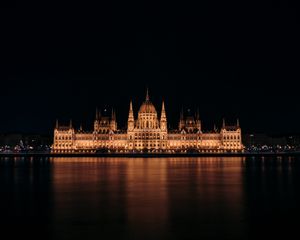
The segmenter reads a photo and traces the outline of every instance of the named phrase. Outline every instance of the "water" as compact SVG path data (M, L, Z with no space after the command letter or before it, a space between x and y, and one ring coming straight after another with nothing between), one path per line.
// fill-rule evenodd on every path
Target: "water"
M239 157L213 157L209 158L151 158L147 159L131 158L0 158L0 211L1 237L8 233L11 238L19 237L23 238L27 237L43 239L237 239L253 239L277 237L287 238L298 233L298 225L300 214L300 158L294 157L245 158Z

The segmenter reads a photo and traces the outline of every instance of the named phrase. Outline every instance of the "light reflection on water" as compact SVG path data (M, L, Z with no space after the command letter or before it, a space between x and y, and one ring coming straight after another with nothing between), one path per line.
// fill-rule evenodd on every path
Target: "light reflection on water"
M245 158L239 157L169 158L96 158L4 158L0 159L1 222L8 230L17 225L23 234L42 233L50 239L88 239L116 237L120 239L185 239L214 238L231 239L252 238L260 236L286 236L285 227L295 224L294 220L299 214L299 159L292 157ZM39 226L32 232L28 226Z

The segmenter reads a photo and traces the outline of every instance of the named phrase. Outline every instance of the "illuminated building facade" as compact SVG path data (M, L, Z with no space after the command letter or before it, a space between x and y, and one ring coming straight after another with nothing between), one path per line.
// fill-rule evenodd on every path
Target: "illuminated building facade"
M159 117L154 106L151 102L147 91L146 98L138 112L137 118L135 118L132 103L130 100L127 128L126 130L121 130L117 128L116 113L112 110L111 116L102 116L100 112L96 111L96 115L94 123L94 130L91 132L85 132L81 129L75 130L71 123L67 126L59 126L58 121L54 130L54 140L52 148L52 152L57 153L69 153L120 152L126 153L135 152L168 152L172 153L181 152L201 152L205 153L212 152L216 153L233 152L242 152L244 148L241 139L241 129L239 125L239 121L233 126L227 126L224 120L221 128L219 131L215 128L213 132L203 133L200 119L199 112L194 116L185 116L181 111L178 129L170 131L167 127L167 120L164 102L162 102L161 113Z

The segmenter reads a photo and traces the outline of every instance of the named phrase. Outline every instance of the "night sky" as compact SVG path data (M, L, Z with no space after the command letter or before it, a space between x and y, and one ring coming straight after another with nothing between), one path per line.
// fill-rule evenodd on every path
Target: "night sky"
M51 134L57 117L62 123L67 123L71 117L77 128L81 122L84 128L91 130L96 108L116 108L118 124L124 127L127 120L130 97L133 101L135 114L145 97L146 88L148 85L151 100L160 112L162 98L165 102L168 120L173 128L177 125L181 108L199 109L204 130L212 129L214 123L220 126L223 116L230 123L234 123L238 116L243 132L290 133L300 133L299 82L299 27L296 11L286 6L268 7L263 10L230 11L220 8L207 11L200 7L142 6L138 11L132 6L115 6L89 11L70 10L66 11L33 11L10 8L2 9L0 15L1 27L0 31L1 43L0 62L1 102L0 133L14 132L41 133Z

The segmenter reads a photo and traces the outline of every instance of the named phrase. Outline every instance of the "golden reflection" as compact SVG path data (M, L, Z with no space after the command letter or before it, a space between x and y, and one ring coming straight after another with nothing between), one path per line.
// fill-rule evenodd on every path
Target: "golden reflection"
M168 215L168 200L166 172L167 161L165 159L157 158L152 158L150 159L128 159L127 164L127 201L128 219L129 225L134 233L134 237L142 239L143 234L146 232L150 233L151 237L165 237L158 235L167 223Z
M237 221L237 217L243 210L241 205L243 196L242 185L242 168L244 159L240 157L225 158L219 157L191 158L96 158L92 157L84 158L51 158L50 160L53 164L53 185L55 200L55 210L63 214L56 214L71 219L79 216L83 218L93 216L95 221L100 218L107 217L106 222L111 218L120 218L127 222L131 232L137 239L145 232L152 233L154 237L167 237L159 235L174 215L188 221L188 217L191 212L197 213L205 217L209 218L218 212L223 211L223 216L229 221ZM76 205L71 201L76 198Z
M242 196L242 171L243 157L231 157L227 158L221 157L207 157L203 158L195 158L175 159L171 159L168 168L168 173L169 181L172 182L182 178L180 185L173 193L179 196L191 195L189 193L191 187L195 188L193 193L195 197L207 207L211 206L211 202L220 201L224 204L228 205L228 208L235 208L235 204L240 203ZM214 208L209 210L214 211Z

